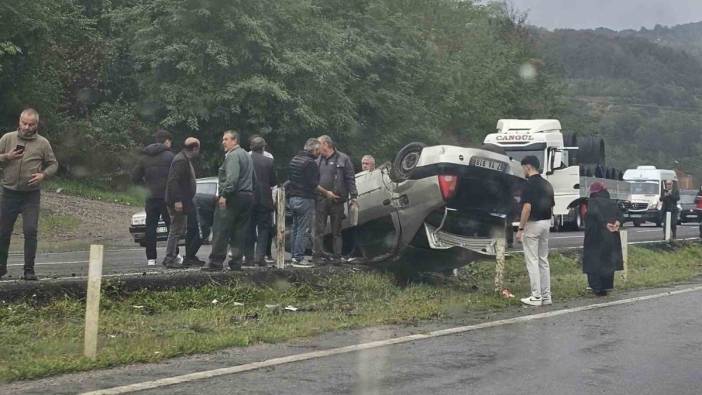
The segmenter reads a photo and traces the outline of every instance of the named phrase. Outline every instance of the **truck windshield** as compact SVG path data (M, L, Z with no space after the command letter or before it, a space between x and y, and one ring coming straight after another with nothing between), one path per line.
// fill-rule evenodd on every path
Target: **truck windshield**
M511 157L513 160L520 161L524 158L528 156L535 156L539 161L541 168L543 168L544 162L544 150L505 150L507 155Z
M650 182L632 182L631 185L631 193L636 194L655 195L660 193L659 187L658 183Z

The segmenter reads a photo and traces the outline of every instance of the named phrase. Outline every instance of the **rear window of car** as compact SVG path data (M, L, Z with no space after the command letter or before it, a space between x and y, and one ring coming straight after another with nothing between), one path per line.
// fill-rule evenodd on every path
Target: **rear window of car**
M215 182L204 182L202 183L197 183L196 194L216 195L217 191L217 183Z

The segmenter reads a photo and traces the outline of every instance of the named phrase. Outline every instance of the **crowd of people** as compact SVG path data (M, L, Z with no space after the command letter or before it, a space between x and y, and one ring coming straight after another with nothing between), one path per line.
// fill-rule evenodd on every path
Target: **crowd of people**
M240 270L243 265L264 266L270 263L275 208L273 190L278 185L273 158L263 137L253 136L249 141L249 153L240 146L240 133L230 130L222 134L224 160L218 171L218 191L215 197L197 196L197 176L193 163L200 153L200 141L194 137L187 137L179 154L172 153L173 137L167 130L157 130L154 142L143 149L141 159L133 172L133 181L145 185L148 195L145 201L146 223L145 245L147 265L157 265L157 227L162 218L169 231L163 265L168 268L201 267L203 271L222 271L228 256L229 269ZM351 158L339 150L331 137L324 135L317 138L310 138L288 164L288 181L284 183L287 210L292 214L291 249L290 265L297 267L309 267L348 260L355 254L355 230L351 229L347 256L343 256L342 222L345 215L358 210L356 176ZM38 134L39 113L30 107L20 113L18 130L4 134L0 140L0 166L2 170L2 198L0 202L0 278L6 274L9 244L18 215L23 217L24 250L24 280L37 280L34 268L36 256L41 184L59 169L50 142ZM530 279L531 295L520 300L525 304L535 306L552 304L548 244L554 199L553 187L540 175L540 163L535 156L527 156L521 162L527 182L521 197L522 206L517 240L523 243L527 271ZM619 232L623 219L615 201L611 199L604 183L596 182L591 185L583 254L583 271L587 276L589 286L596 295L605 295L613 286L614 272L623 268ZM667 181L661 199L662 210L675 218L679 196L672 183ZM197 253L212 231L212 248L207 262L199 259ZM375 170L375 159L368 154L361 158L362 172ZM179 255L179 243L185 238L185 257ZM671 221L672 238L676 236L675 221Z
M266 140L260 136L253 136L249 141L249 153L241 147L239 132L225 131L222 137L224 160L218 171L218 193L211 205L211 219L198 210L204 204L196 204L197 176L192 162L199 155L200 141L192 136L187 138L180 153L172 154L173 136L165 130L159 130L154 134L155 142L143 148L142 157L133 174L133 181L145 185L149 194L145 202L146 222L145 244L147 265L157 265L157 225L162 218L169 232L163 264L167 268L201 267L203 271L222 271L226 260L230 270L240 270L242 266L265 266L271 262L270 256L275 208L273 191L278 184L273 157L266 149ZM292 215L291 252L290 264L296 267L306 267L341 262L349 258L343 256L342 223L345 216L345 205L351 210L358 208L354 166L349 156L338 150L331 136L324 135L317 138L309 138L301 151L293 157L288 166L288 180L284 185L288 208ZM210 226L212 234L212 249L207 263L198 258L197 254L205 238L209 237ZM372 171L375 167L375 159L368 154L361 159L363 171ZM179 254L179 241L185 238L185 257ZM325 236L328 232L331 239L331 251L326 251Z

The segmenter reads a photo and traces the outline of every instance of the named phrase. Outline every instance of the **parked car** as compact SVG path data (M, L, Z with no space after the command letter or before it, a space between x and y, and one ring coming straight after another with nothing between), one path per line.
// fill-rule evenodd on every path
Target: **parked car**
M196 193L194 200L196 208L198 211L198 217L203 219L201 221L201 228L208 223L211 225L218 192L218 182L216 177L196 179L197 186ZM144 247L146 224L146 214L143 210L132 215L131 223L129 231L135 242ZM168 229L164 221L160 219L157 229L157 241L163 241L167 240L168 234ZM209 240L208 236L205 240Z
M680 210L679 223L699 223L699 215L700 213L697 208L696 196L697 190L680 190L680 197L679 206Z

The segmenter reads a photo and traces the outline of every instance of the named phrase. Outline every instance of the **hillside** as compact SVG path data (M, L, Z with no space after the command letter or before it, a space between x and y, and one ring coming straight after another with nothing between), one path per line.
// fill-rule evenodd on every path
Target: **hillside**
M674 28L665 30L661 28L656 31L669 32L668 36L661 34L655 37L671 37L667 46L646 32L616 32L609 30L557 30L553 32L538 30L534 31L538 48L547 66L563 79L563 106L559 115L568 129L603 135L609 146L608 160L611 165L623 168L645 163L667 168L675 166L698 177L702 176L702 145L700 139L702 120L702 62L693 54L695 45L686 46L683 38L672 39L679 36Z

